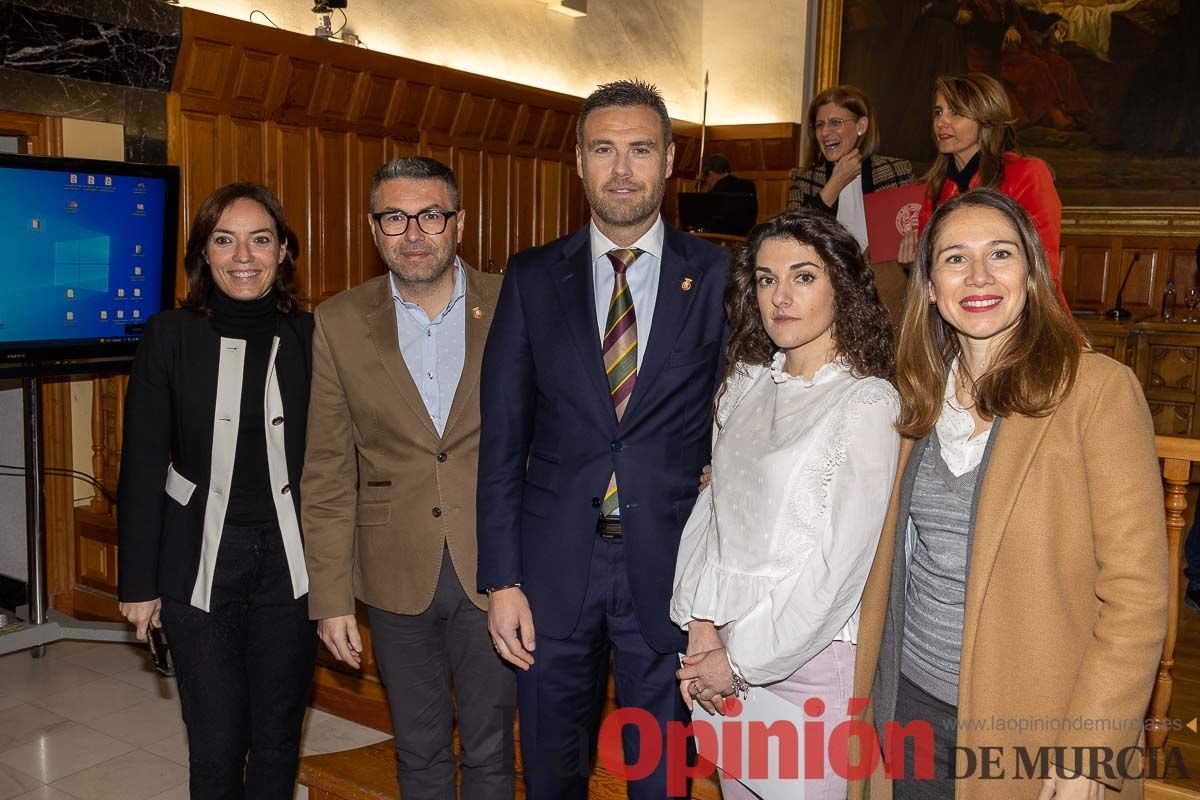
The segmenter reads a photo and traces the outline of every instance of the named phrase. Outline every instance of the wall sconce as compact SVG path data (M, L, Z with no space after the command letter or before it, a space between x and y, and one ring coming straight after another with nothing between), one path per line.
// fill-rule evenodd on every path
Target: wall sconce
M547 9L570 17L582 17L587 15L587 0L539 0L547 5Z

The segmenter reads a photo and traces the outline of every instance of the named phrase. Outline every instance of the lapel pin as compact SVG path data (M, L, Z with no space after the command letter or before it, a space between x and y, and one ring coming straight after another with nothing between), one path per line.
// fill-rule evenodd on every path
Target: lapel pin
M688 292L692 287L693 283L693 279L690 277L685 277L680 286L683 291Z
M483 313L481 307L477 306L472 308L472 315L474 319L479 320L483 318Z

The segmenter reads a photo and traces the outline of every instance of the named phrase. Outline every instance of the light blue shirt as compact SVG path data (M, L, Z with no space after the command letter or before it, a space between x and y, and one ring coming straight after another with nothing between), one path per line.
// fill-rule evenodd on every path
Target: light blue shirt
M461 261L456 258L455 265L456 271L453 295L448 305L432 320L420 305L405 301L398 292L394 274L389 276L396 313L398 342L406 365L415 383L438 434L442 436L465 362L466 336L466 273Z
M660 214L652 227L631 246L644 251L625 272L633 299L637 331L637 364L640 369L650 335L660 277L665 227ZM605 334L608 311L615 281L615 271L607 253L619 247L601 233L593 220L589 225L597 322L601 343Z

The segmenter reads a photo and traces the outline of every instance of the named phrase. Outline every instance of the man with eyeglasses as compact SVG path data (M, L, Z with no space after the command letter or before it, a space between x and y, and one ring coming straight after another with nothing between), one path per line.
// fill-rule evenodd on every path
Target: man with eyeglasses
M482 355L502 279L471 269L455 255L465 229L455 176L449 167L430 158L408 157L388 162L375 173L370 196L369 226L388 272L327 300L317 309L307 451L302 483L302 518L310 583L309 610L325 646L340 661L356 669L363 667L364 649L355 613L356 600L367 606L373 654L391 706L401 794L407 800L455 797L456 767L451 731L457 715L462 745L461 798L485 800L514 796L514 769L510 736L515 695L514 673L492 649L487 630L487 598L476 587L476 486L480 425L479 380Z

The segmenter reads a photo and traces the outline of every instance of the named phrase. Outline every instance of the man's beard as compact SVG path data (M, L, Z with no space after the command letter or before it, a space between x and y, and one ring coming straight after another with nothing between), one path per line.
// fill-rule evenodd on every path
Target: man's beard
M609 181L600 189L599 196L594 196L589 184L585 183L585 194L592 210L601 221L615 227L625 227L644 221L659 211L665 191L665 176L650 186L650 191L639 200L622 202L610 199L605 193L611 184L624 185L621 181Z
M406 263L402 256L403 250L395 251L384 258L386 266L394 275L398 282L416 287L436 283L452 268L455 262L455 250L451 249L444 256L437 248L422 248L433 252L434 259L424 264L416 265Z

